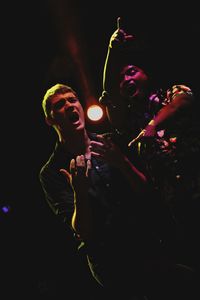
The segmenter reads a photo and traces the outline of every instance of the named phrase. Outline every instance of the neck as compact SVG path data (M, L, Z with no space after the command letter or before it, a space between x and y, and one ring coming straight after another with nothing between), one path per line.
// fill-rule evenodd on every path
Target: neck
M82 130L84 131L80 131L73 134L73 136L66 138L62 136L59 137L59 140L69 152L74 154L75 155L87 154L89 151L90 140L86 130Z

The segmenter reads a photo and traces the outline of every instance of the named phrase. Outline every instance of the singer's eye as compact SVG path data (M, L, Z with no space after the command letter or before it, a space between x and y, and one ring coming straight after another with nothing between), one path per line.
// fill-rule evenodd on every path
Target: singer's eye
M64 99L60 99L60 100L56 102L53 106L53 110L59 110L63 107L64 107L66 100Z
M80 101L75 97L71 97L67 99L68 102L73 103Z

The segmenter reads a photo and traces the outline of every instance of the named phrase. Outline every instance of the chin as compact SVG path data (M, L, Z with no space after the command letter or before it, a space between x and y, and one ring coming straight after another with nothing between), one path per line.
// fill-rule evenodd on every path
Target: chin
M76 128L77 131L83 130L85 128L84 124L79 124Z

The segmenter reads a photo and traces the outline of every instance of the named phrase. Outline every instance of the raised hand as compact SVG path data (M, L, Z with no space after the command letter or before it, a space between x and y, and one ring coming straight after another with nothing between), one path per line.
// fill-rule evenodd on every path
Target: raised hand
M135 38L134 36L126 33L121 27L121 19L119 16L117 19L117 28L113 34L112 35L110 39L109 46L110 48L119 46L126 42L134 40Z
M150 124L149 124L144 128L146 129L141 130L141 132L139 133L137 137L130 141L128 145L129 147L133 144L142 140L143 139L147 138L151 138L157 136L157 132L155 126Z
M89 174L91 167L91 161L89 160L85 161L85 159L84 155L79 155L81 156L77 156L76 159L72 159L70 163L70 172L65 169L60 169L60 171L66 178L70 184L72 188L76 191L80 189L82 190L84 189L88 189L89 181Z
M91 141L90 147L91 151L91 155L95 157L99 158L116 167L120 167L124 160L124 154L123 154L118 146L112 142L110 136L101 135L97 135L98 141Z

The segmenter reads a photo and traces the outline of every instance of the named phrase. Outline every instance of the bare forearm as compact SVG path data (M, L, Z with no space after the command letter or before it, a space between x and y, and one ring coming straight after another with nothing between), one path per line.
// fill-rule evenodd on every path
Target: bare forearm
M172 102L165 106L159 111L155 117L149 124L154 126L158 129L159 129L166 124L165 123L175 117L176 115L179 111L184 109L191 105L192 101L191 102L191 97L189 97L186 95L180 95L173 99Z
M72 227L82 240L87 240L91 237L92 231L92 217L91 208L89 204L88 197L89 196L85 193L77 192L79 193L75 193L74 200L74 212L72 218Z

